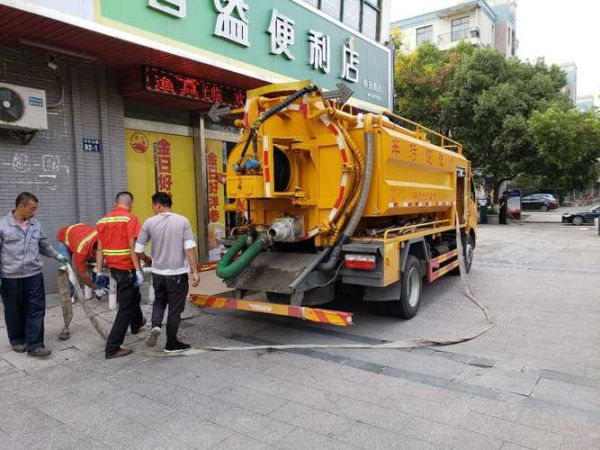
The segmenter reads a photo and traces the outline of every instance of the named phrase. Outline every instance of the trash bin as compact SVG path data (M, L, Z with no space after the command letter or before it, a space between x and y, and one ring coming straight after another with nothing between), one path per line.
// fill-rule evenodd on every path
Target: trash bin
M488 210L487 206L484 205L480 205L479 208L479 223L483 224L487 224L488 222Z

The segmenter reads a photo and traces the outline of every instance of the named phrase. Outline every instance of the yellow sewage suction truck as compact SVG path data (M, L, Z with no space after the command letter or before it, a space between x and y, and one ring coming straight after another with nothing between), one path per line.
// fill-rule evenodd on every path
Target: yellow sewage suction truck
M433 281L458 267L456 220L460 231L467 271L471 267L476 239L477 212L470 163L463 155L460 144L431 130L391 113L376 114L359 112L345 103L352 91L341 83L336 91L324 92L307 82L282 85L272 85L250 91L244 108L229 112L243 131L240 141L228 156L226 194L237 202L239 222L227 252L217 267L217 273L241 300L249 292L263 291L272 304L312 307L333 301L336 291L347 292L353 285L377 312L408 319L417 313L422 297L423 280Z

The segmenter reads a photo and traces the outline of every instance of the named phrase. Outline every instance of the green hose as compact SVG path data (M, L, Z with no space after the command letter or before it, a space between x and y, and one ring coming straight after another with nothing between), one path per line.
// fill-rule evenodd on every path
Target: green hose
M247 248L246 239L247 235L243 235L238 238L235 244L231 246L219 263L216 270L216 274L219 278L226 279L236 278L264 248L264 242L258 238L251 246ZM233 259L240 251L244 251L237 260L233 261Z

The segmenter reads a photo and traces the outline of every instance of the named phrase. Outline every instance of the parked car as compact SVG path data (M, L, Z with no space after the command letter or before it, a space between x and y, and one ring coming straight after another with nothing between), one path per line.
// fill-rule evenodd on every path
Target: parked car
M585 223L593 223L595 218L600 218L600 206L594 206L586 211L575 212L567 213L563 214L562 219L562 223L571 223L575 225L581 225Z
M530 209L528 210L538 209L544 212L553 209L557 208L559 204L558 200L551 194L541 193L536 193L522 198L521 204L523 209Z

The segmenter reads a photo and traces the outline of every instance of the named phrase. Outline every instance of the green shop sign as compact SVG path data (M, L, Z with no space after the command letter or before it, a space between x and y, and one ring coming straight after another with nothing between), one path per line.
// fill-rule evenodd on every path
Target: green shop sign
M135 28L147 35L160 37L175 45L180 44L187 48L210 55L212 60L244 65L256 69L257 74L266 73L295 80L312 79L315 84L334 90L337 83L344 82L354 90L354 98L372 105L389 108L390 88L390 51L385 47L368 39L296 0L127 0L99 0L101 18Z

